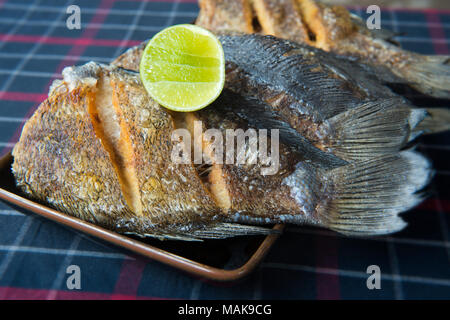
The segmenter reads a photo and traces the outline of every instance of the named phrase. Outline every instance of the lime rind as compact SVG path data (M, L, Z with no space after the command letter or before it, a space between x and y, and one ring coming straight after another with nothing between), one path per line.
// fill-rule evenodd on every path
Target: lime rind
M159 99L170 105L172 110L177 111L191 111L198 110L210 104L210 101L205 101L204 97L205 93L210 94L212 97L218 89L218 85L213 87L208 83L189 83L159 82L150 84L150 89L155 89L161 92L169 92L166 87L174 88L178 92L189 91L189 98L186 100L186 93L180 94L175 94L171 93L166 95L162 94Z
M225 79L224 54L222 47L217 37L205 29L192 25L177 25L168 28L154 36L145 49L140 66L140 71L142 82L149 93L158 103L167 108L176 111L193 111L201 109L213 102L220 94L223 88Z

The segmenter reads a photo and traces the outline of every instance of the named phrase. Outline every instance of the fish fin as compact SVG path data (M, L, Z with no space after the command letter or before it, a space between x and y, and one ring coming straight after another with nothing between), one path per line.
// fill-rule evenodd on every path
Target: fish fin
M268 228L257 226L248 225L233 223L229 223L221 222L213 225L191 231L190 234L195 237L203 239L221 239L225 238L238 236L259 235L263 235L278 234L279 231Z
M323 200L317 209L318 219L323 226L350 236L367 236L387 234L402 230L406 225L399 213L409 210L423 200L424 194L418 193L430 180L432 176L430 163L425 157L414 151L405 151L398 153L351 164L331 170L325 173L325 179L331 182L328 199Z
M152 233L132 231L122 232L126 234L137 236L143 238L147 237L156 238L160 240L169 240L192 241L202 241L205 239L223 239L238 236L261 235L279 234L278 230L257 226L248 225L233 223L220 222L212 224L203 225L188 231L189 232L177 230L169 233L162 231L161 232L152 230Z
M337 115L323 122L321 129L324 136L328 136L330 140L328 147L332 149L333 153L345 160L353 160L371 158L398 151L416 135L411 135L411 131L426 117L427 113L425 109L413 109L404 105L399 99L385 99L383 100L371 101Z
M410 81L412 86L423 93L439 98L450 99L450 56L436 55L438 56L425 56L420 61L409 64L402 70L406 78Z
M429 108L427 110L428 116L413 130L420 132L421 130L425 134L432 134L446 131L450 130L450 109L444 108Z
M159 240L170 240L189 241L202 241L202 239L197 238L190 236L182 235L178 234L158 233L143 233L127 231L122 234L136 236L142 238L155 238Z

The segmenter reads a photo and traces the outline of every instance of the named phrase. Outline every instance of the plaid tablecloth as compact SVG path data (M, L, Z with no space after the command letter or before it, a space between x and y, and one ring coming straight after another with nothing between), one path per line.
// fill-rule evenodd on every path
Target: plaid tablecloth
M419 149L431 157L437 170L430 199L404 217L410 224L405 230L393 236L366 240L344 238L326 230L306 227L289 227L257 270L245 279L234 283L215 283L199 279L157 262L134 256L113 246L76 232L32 214L23 214L0 202L0 299L75 299L156 298L217 299L379 299L450 298L450 245L449 241L450 185L450 134L422 138ZM107 63L130 46L138 44L163 28L175 24L192 22L197 15L198 7L195 1L75 0L0 0L0 147L4 155L18 139L22 125L46 96L51 81L57 77L65 66L84 63L90 60ZM426 54L449 54L450 24L450 13L433 10L395 10L383 9L381 26L400 33L397 39L404 48ZM81 8L81 30L66 28L66 8L74 3ZM78 265L82 272L81 290L68 290L66 269L70 265ZM369 290L366 285L368 275L366 271L369 265L378 265L381 271L381 289ZM365 15L364 8L351 8L358 14ZM449 106L447 102L432 101L437 106Z

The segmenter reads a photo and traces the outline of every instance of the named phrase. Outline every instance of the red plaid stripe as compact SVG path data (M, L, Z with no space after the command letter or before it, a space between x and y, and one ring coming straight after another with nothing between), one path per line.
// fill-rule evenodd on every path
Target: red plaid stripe
M91 45L102 46L107 46L116 47L121 44L122 44L122 40L106 39L94 39L94 37L87 37L83 35L81 38L59 37L46 37L31 35L14 35L0 34L0 41L16 42L33 43L55 44L62 45L67 45L78 46L86 48L86 47ZM141 43L141 41L130 40L125 42L127 46L134 46ZM97 32L99 30L96 28Z
M435 12L426 12L425 16L428 22L429 23L435 25L435 27L429 29L430 35L433 40L434 51L438 54L446 55L450 54L447 42L438 41L438 40L447 38L446 37L439 14Z

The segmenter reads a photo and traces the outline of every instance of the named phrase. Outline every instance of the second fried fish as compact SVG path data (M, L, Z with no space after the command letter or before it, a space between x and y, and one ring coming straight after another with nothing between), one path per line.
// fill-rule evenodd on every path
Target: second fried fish
M289 125L291 134L298 133L298 139L306 139L319 149L330 152L345 160L363 159L398 151L419 134L415 128L427 115L426 110L412 108L401 98L395 95L386 87L375 79L367 69L368 67L308 46L270 36L253 35L223 35L219 37L225 52L226 66L226 80L225 87L236 94L235 98L228 100L228 106L232 106L256 126L263 128L275 128L289 130L285 124ZM130 49L112 63L126 69L139 70L138 62L145 46L141 45ZM239 102L243 97L247 102Z

